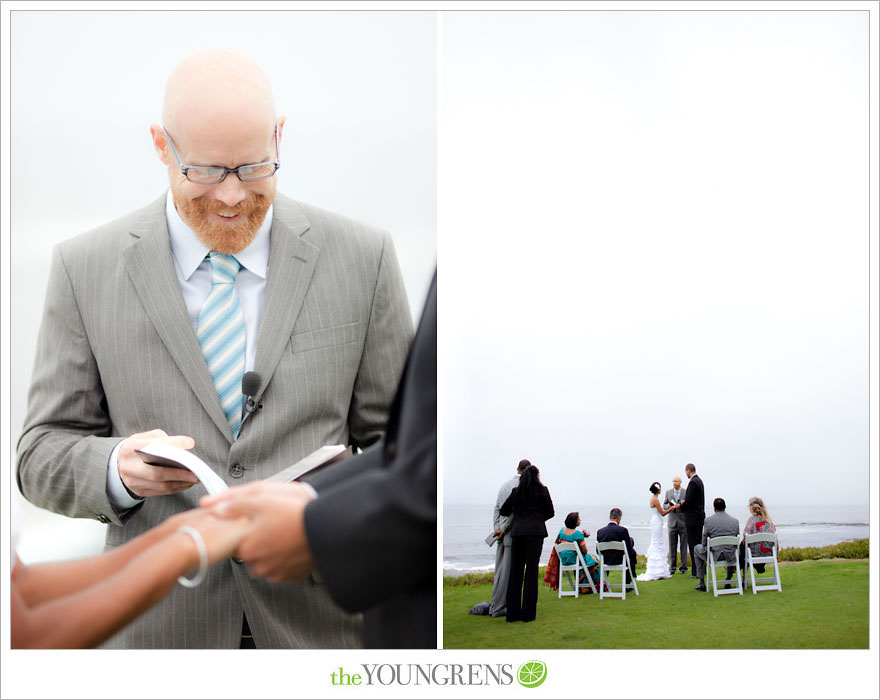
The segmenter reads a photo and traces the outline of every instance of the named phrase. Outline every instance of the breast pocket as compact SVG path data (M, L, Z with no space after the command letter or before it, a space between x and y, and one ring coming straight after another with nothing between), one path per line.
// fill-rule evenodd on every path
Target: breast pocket
M352 322L292 334L290 338L288 360L279 363L272 384L284 388L284 400L291 414L290 418L300 425L312 418L332 421L337 427L343 426L350 407L357 374L361 361L363 341L360 322Z
M294 355L311 351L350 344L358 342L360 334L360 322L352 322L345 324L296 333L291 336L290 348Z

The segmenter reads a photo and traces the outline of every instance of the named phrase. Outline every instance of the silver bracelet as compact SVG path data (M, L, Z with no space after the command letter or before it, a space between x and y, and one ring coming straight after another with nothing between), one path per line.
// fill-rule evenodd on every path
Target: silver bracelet
M203 538L200 532L196 529L187 525L183 525L176 532L187 534L192 537L196 545L199 555L199 568L197 573L194 578L189 579L184 576L179 576L178 581L181 585L189 588L193 588L197 586L204 580L208 566L208 558L207 549Z

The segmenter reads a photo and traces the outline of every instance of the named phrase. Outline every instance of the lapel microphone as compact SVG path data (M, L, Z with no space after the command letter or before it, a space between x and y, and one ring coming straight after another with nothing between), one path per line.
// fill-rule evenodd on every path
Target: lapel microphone
M259 390L261 382L261 376L256 371L249 371L244 373L241 386L242 400L242 421L247 414L252 413L262 407L262 403L258 404L254 398Z

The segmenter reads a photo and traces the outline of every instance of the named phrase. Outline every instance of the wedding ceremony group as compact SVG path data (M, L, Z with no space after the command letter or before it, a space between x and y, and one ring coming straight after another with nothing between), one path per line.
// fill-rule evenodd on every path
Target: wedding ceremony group
M586 545L591 533L582 527L579 511L568 512L555 539L543 580L551 589L560 590L562 573L569 577L570 588L579 593L625 597L627 588L639 593L635 583L668 579L676 574L687 575L696 582L695 591L707 592L707 571L719 563L727 569L722 590L742 593L741 575L748 560L754 573L763 574L768 559L775 559L777 547L775 526L761 497L753 496L747 501L750 516L741 529L739 520L728 513L724 498L714 498L707 516L704 485L695 465L689 462L684 469L688 484L684 486L680 475L673 476L671 488L664 490L659 482L650 483L650 541L646 553L646 570L636 576L637 553L634 540L623 522L623 513L620 507L610 507L607 524L596 531L594 548ZM536 620L539 580L539 561L547 533L546 521L556 516L549 489L541 482L539 469L527 459L521 459L516 474L500 487L494 510L493 531L486 540L496 548L491 602L474 611L511 622ZM620 571L620 584L609 584L609 571ZM776 585L781 591L781 583L776 575ZM578 583L570 578L574 571Z

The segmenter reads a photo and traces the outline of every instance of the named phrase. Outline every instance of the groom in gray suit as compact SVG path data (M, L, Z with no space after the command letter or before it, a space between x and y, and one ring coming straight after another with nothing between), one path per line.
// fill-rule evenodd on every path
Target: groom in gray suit
M381 438L412 334L412 324L400 273L389 234L274 193L284 119L277 117L267 77L250 59L234 52L211 50L186 58L171 74L166 89L162 125L151 125L153 146L169 173L170 191L142 209L59 245L54 252L23 434L18 445L18 478L22 493L34 504L71 517L90 517L108 524L107 547L118 546L182 510L197 506L204 490L189 471L149 466L134 451L156 438L193 450L232 486L266 478L325 444L370 445ZM356 647L361 645L361 617L338 608L317 576L301 582L275 585L250 578L246 566L231 559L214 566L198 590L179 587L107 644L127 648ZM259 374L249 402L242 402L241 376L248 369Z
M674 510L667 515L669 564L671 574L675 573L677 555L680 550L680 561L679 565L681 574L687 573L687 555L688 547L685 514L678 510ZM673 487L666 490L663 506L665 510L673 505L680 504L685 495L685 491L681 488L682 480L677 474L673 479Z

